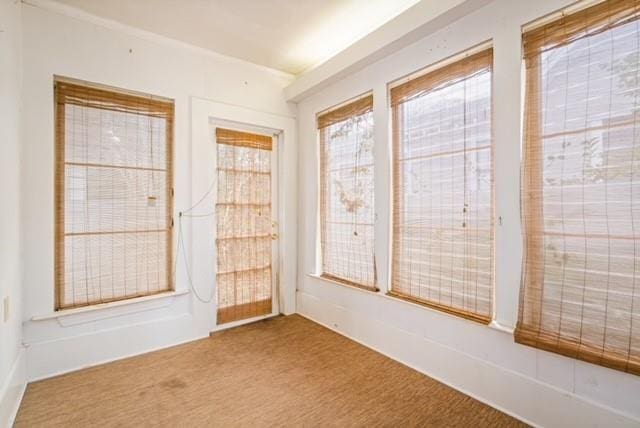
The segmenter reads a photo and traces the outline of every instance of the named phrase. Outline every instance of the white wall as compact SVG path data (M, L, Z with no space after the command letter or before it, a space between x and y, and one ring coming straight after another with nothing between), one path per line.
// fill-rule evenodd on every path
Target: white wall
M0 192L3 208L0 212L0 426L8 420L15 409L15 399L18 395L23 377L20 372L21 338L22 333L21 313L20 260L21 255L20 234L20 153L21 67L21 3L13 0L0 0L0 142L2 150L0 157ZM5 298L9 299L8 321L4 322L5 314L1 304Z
M544 2L497 0L491 4L307 98L299 104L299 207L298 311L422 371L524 419L546 426L640 425L640 378L515 344L510 334L384 296L384 285L388 279L389 126L386 99L387 82L491 38L495 49L494 90L496 215L503 217L503 225L496 228L496 321L510 328L515 324L521 260L519 212L520 25L567 4L570 0L548 0ZM18 178L18 112L20 71L15 66L20 43L14 28L19 27L19 6L11 0L2 0L0 24L14 30L0 34L2 52L0 112L2 141L14 142L12 155L0 157L0 184L4 203L11 197L19 208L18 181L21 187L22 226L18 208L0 213L2 293L12 292L12 317L9 326L1 323L0 384L19 349L19 249L18 230L22 230L23 315L29 379L35 379L208 335L210 326L206 321L214 307L198 304L190 293L61 319L31 320L53 312L53 179L54 173L53 74L57 74L174 98L176 111L175 138L175 204L177 212L199 198L192 181L195 151L190 136L192 97L213 100L216 107L291 119L296 109L285 102L281 90L292 81L290 76L197 50L98 20L91 22L26 4L22 5L23 51L22 172ZM315 112L369 90L375 92L376 150L376 244L382 293L374 294L341 286L305 275L315 271L317 192L317 158ZM178 290L188 289L185 273L181 268L177 281ZM290 182L295 165L284 165ZM195 244L187 228L186 248ZM10 79L4 79L5 64L10 64ZM203 287L199 293L206 296L211 290ZM47 0L39 0L36 4L47 6Z
M194 97L213 100L220 106L293 119L295 108L284 101L283 88L293 79L289 75L200 50L59 7L45 0L23 5L24 55L23 167L22 171L23 221L24 340L26 347L28 375L31 380L209 335L214 305L199 304L190 293L63 318L53 318L35 321L31 318L51 314L54 308L54 148L53 75L60 75L158 95L175 99L175 213L192 205L201 195L192 190L192 165L194 153L191 138L191 101ZM181 260L176 285L177 290L187 290L189 286ZM201 296L211 295L212 278L197 284ZM193 245L189 224L185 228L185 244L188 249ZM209 184L207 177L201 176L202 180ZM197 143L209 144L211 140Z
M543 2L497 0L438 31L335 83L298 103L300 188L299 197L299 269L298 312L529 422L546 426L607 426L640 424L640 377L619 372L516 344L510 331L516 324L522 250L519 205L521 70L520 34L522 25L573 2L566 0L547 0ZM501 328L484 326L383 295L389 278L389 223L390 165L389 110L387 102L387 83L488 40L492 40L494 48L494 120L495 215L503 218L502 226L496 222L495 247L495 320ZM317 246L317 139L314 116L317 112L370 90L374 91L376 208L377 218L375 229L378 276L382 290L377 294L342 286L307 275L316 272Z

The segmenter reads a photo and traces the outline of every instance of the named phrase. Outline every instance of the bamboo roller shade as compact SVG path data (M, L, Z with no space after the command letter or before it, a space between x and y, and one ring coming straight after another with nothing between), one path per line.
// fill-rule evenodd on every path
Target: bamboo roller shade
M272 142L273 138L270 136L239 131L222 128L216 128L216 139L218 144L223 144L235 146L252 148L264 150L272 150Z
M217 237L216 241L217 253L217 272L216 276L217 304L217 325L272 313L272 230L271 173L272 137L216 127L217 155L217 194L216 209Z
M376 291L376 272L374 254L374 223L375 217L374 194L373 121L373 95L368 95L355 101L318 116L318 126L320 130L320 221L322 261L322 276L340 283Z
M524 34L523 40L526 69L525 128L522 201L525 236L525 253L518 322L515 334L517 342L631 373L640 374L640 52L640 1L604 1Z
M422 95L443 86L454 84L460 80L468 79L474 73L481 72L491 67L493 59L493 49L490 48L470 55L458 61L444 66L394 87L390 89L391 106L394 107L401 103Z
M350 103L328 111L319 115L317 119L317 125L318 129L326 128L337 123L346 121L354 117L361 116L372 111L373 109L373 95L371 94L362 97Z
M493 272L493 189L491 103L492 49L488 49L437 69L391 89L393 138L393 226L391 295L483 323L488 323L492 316Z
M55 267L56 309L70 308L158 293L172 288L172 162L173 102L60 80L55 81L56 116L55 214Z

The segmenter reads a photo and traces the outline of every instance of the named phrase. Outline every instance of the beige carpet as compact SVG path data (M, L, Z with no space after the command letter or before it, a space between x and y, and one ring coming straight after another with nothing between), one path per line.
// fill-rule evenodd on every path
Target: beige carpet
M156 426L179 427L208 426L368 426L504 427L523 425L516 420L442 384L304 318L294 315L264 321L214 334L211 338L29 384L17 418L16 427L57 427Z

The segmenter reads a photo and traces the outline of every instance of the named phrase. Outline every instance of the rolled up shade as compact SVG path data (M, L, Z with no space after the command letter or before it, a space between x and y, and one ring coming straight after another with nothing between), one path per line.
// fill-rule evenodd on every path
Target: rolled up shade
M368 95L347 104L320 114L317 119L317 125L318 129L325 128L340 122L343 122L354 117L361 116L372 111L373 107L373 95Z
M218 144L222 144L234 146L251 148L265 150L272 150L273 137L270 136L239 131L223 128L216 128L216 140Z
M459 81L467 79L473 74L483 72L490 68L492 63L493 53L493 49L486 49L468 56L463 59L439 68L391 88L390 92L391 106L395 107L399 104L420 96L436 89L441 86L453 85Z
M514 337L517 342L619 370L640 374L640 22L640 1L614 1L603 2L525 33L523 37L526 72L525 119L522 188L522 212L525 235L525 252L518 321Z
M538 56L543 52L571 44L581 39L594 36L619 26L637 20L638 0L607 0L593 6L572 14L565 15L561 18L528 31L523 34L523 52L525 58Z

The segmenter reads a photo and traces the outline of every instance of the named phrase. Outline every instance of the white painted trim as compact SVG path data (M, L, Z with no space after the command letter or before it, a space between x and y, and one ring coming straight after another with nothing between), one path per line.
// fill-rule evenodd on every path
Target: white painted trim
M47 341L31 343L27 347L27 355L28 381L33 382L88 368L171 347L208 337L208 332L203 331L195 325L195 317L189 313L179 315L100 331ZM123 333L130 339L123 341ZM75 350L72 354L68 352L69 348ZM192 334L184 334L191 329ZM105 342L111 346L105 347Z
M514 335L514 328L505 325L500 323L494 319L488 326L491 328L501 332L506 333L510 335Z
M320 281L324 281L338 285L343 286L365 293L372 293L378 295L383 298L389 299L421 308L425 310L434 311L445 316L450 317L459 318L472 323L474 321L467 320L462 317L444 312L428 306L419 304L414 302L389 295L387 293L380 290L376 291L368 290L342 283L323 277L318 274L307 274L307 276ZM510 335L514 335L514 328L505 325L498 322L494 319L489 324L485 325L490 328ZM482 326L484 324L477 323Z
M192 204L198 202L215 181L215 144L211 123L233 123L243 129L273 132L278 134L278 196L279 256L275 269L280 272L279 291L278 295L280 312L290 314L295 312L295 294L297 282L297 126L295 118L256 110L192 96L191 100L192 180ZM192 276L195 288L215 293L215 242L211 239L193 239L191 251L192 257ZM211 216L197 221L191 221L185 228L193 237L214 237L215 217ZM203 313L207 314L206 324L212 332L216 327L216 308L215 301L204 305ZM214 197L209 197L203 208L205 212L213 211Z
M484 324L469 320L463 317L439 310L435 308L417 303L409 300L396 297L380 290L377 291L369 290L343 283L324 277L320 274L308 273L307 276L314 279L322 282L322 281L362 293L375 295L385 299L389 299L393 301L419 308L423 310L434 312L443 316L474 323L482 327L488 327L499 331L513 334L513 330L494 321L488 324Z
M24 348L21 348L5 381L0 390L0 426L5 427L9 427L13 425L26 388L26 360Z
M363 293L367 293L380 294L380 291L369 290L361 287L359 287L338 281L322 276L322 274L308 273L307 276L315 279L320 281L324 281L329 283L355 290Z
M280 151L283 143L282 139L283 135L281 131L272 135L271 174L271 182L270 184L272 220L271 227L272 238L271 243L272 266L271 271L272 312L276 314L280 313L280 277L282 276L280 260L280 234L279 217L280 211L279 207L280 187Z
M532 426L553 427L580 426L603 427L637 427L640 421L633 416L619 411L484 360L464 352L368 317L351 309L342 319L346 324L341 324L332 314L346 309L316 296L299 291L297 308L299 314L361 344L518 419Z
M280 315L277 311L269 314L263 315L241 320L239 320L215 326L211 333L213 333L233 328L252 323L268 319Z
M134 37L167 46L179 48L232 63L247 65L273 75L285 77L293 80L294 75L286 72L227 55L198 46L192 44L127 25L111 19L103 18L80 9L73 6L52 0L21 0L24 5L39 8L44 10L87 22L112 30L118 31Z
M242 111L246 113L261 113L269 116L270 117L276 117L292 119L295 121L296 116L287 114L275 113L270 111L262 110L244 106L244 105L235 104L216 100L204 98L196 96L192 96L191 99L194 100L201 100L198 102L212 102L216 103L219 107L225 106L232 109L238 109L237 112ZM255 126L245 123L239 123L247 129L254 128L254 132L258 133L262 133L266 132L265 127ZM228 122L236 122L236 126L238 125L238 121L228 120Z
M129 299L87 306L71 309L66 309L40 316L33 316L30 321L42 321L52 319L58 319L63 326L77 324L83 322L88 322L120 315L168 306L172 302L175 297L189 293L191 291L185 290L170 291L156 294ZM140 305L144 302L148 302L153 304Z

